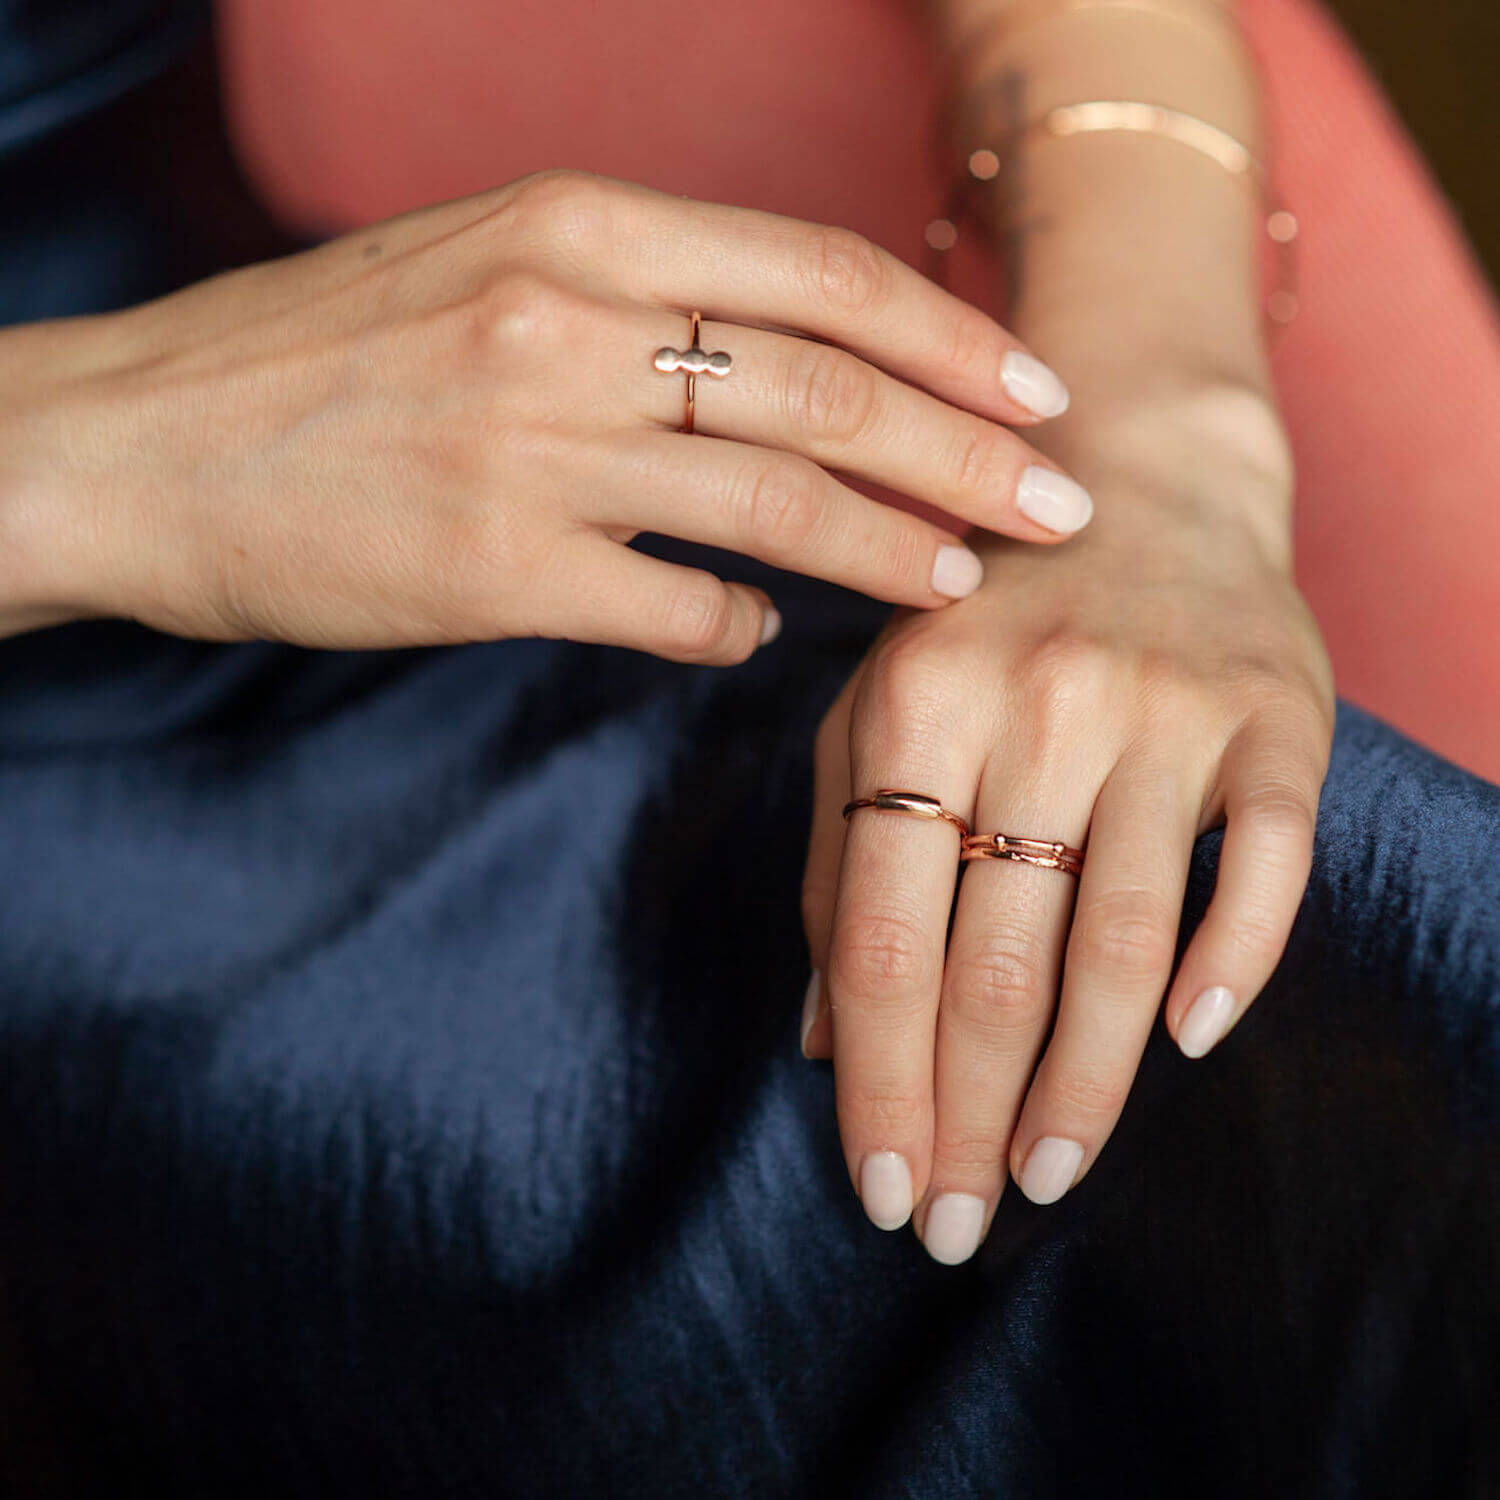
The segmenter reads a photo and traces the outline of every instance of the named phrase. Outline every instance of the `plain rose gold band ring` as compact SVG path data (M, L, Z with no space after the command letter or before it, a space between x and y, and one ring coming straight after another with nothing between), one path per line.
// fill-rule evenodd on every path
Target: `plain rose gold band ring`
M995 833L965 835L960 854L960 861L980 859L1004 859L1028 863L1047 868L1056 868L1077 876L1081 873L1084 853L1061 842L1041 840Z
M685 373L685 415L681 430L688 435L694 433L696 376L704 373L717 377L727 376L732 367L732 357L726 351L706 352L699 345L701 318L698 310L690 312L690 333L689 348L680 351L668 345L656 351L653 359L654 369L666 374Z
M880 789L873 796L851 800L843 807L843 817L847 820L853 811L864 808L905 813L929 819L946 821L958 829L961 838L966 838L970 828L965 820L942 807L938 799L923 794L895 789Z

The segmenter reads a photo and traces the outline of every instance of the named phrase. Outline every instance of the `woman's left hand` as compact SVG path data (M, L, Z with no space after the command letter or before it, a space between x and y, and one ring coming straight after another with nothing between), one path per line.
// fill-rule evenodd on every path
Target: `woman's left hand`
M802 910L815 970L804 1015L804 1052L834 1059L839 1124L850 1176L872 1221L896 1229L912 1215L929 1254L948 1264L968 1259L983 1238L1009 1175L1035 1203L1053 1203L1088 1172L1119 1116L1171 974L1194 840L1226 823L1215 894L1167 993L1166 1025L1188 1057L1203 1056L1243 1015L1278 963L1309 875L1316 811L1332 745L1332 673L1315 624L1290 575L1290 474L1274 419L1271 442L1240 442L1247 425L1233 400L1201 409L1226 421L1183 421L1147 445L1139 423L1110 452L1150 452L1169 461L1090 463L1087 439L1064 459L1092 477L1098 507L1089 531L1044 554L997 537L969 537L987 564L979 592L937 613L898 609L824 719L816 741L816 795ZM960 834L950 823L868 809L841 818L844 802L883 787L930 794L980 833L997 832L1087 846L1082 875L990 858L967 864L953 913ZM1221 449L1208 433L1236 433Z

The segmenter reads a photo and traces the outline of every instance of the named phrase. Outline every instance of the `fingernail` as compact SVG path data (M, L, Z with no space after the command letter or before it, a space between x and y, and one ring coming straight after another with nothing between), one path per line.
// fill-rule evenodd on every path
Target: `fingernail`
M1001 377L1003 386L1011 398L1037 416L1044 418L1057 417L1067 410L1070 400L1066 386L1053 370L1031 354L1018 350L1011 350L1002 363Z
M1203 991L1191 1004L1178 1029L1178 1044L1184 1055L1190 1058L1201 1058L1225 1035L1233 1016L1235 1003L1232 991L1223 986L1213 986Z
M974 1254L980 1242L987 1200L974 1194L951 1192L940 1195L927 1210L923 1226L922 1243L931 1257L941 1263L951 1265L966 1261Z
M1080 1143L1063 1138L1047 1137L1038 1141L1032 1148L1019 1179L1019 1185L1029 1200L1040 1205L1050 1204L1061 1198L1069 1189L1083 1160L1084 1148Z
M897 1230L910 1219L913 1203L911 1174L905 1158L895 1151L878 1151L865 1156L861 1164L860 1179L860 1198L867 1214L875 1225L884 1230Z
M1086 524L1093 514L1093 502L1087 490L1071 478L1039 465L1032 465L1024 470L1017 490L1016 501L1018 509L1034 522L1056 533L1071 534Z
M807 1045L809 1036L817 1017L821 987L821 978L820 971L814 969L806 989L801 1016L801 1049L805 1058L809 1056Z
M767 605L765 611L759 640L759 644L763 646L774 640L780 633L782 626L782 618L774 606Z
M978 556L967 546L948 544L938 548L932 572L931 585L933 591L955 599L966 597L974 592L982 581L983 566Z

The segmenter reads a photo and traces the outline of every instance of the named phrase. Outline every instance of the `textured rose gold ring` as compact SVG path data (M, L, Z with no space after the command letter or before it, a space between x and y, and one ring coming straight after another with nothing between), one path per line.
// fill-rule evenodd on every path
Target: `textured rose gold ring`
M1084 852L1060 842L1026 838L999 833L965 835L960 854L960 861L983 859L1006 859L1065 871L1076 876L1081 873Z
M732 369L732 356L724 351L706 352L699 345L701 315L696 309L690 313L690 348L680 351L668 345L656 351L653 362L656 370L666 374L685 373L685 415L681 430L688 434L694 433L696 377L701 373L724 378Z
M961 838L967 838L969 827L965 820L942 807L938 799L919 793L894 789L880 789L873 796L851 800L843 807L843 817L847 820L853 811L864 808L905 813L929 819L946 821L958 829Z

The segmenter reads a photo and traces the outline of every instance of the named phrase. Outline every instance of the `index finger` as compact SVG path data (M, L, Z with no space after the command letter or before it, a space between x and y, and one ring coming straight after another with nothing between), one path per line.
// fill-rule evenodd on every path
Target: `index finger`
M1069 401L1062 380L1001 325L854 230L759 210L681 197L617 179L561 173L541 189L573 212L573 221L586 238L604 244L620 290L643 302L666 307L697 307L706 318L799 331L841 345L888 371L966 409L1000 422L1027 424L1063 413ZM595 201L578 214L579 200L592 192Z

